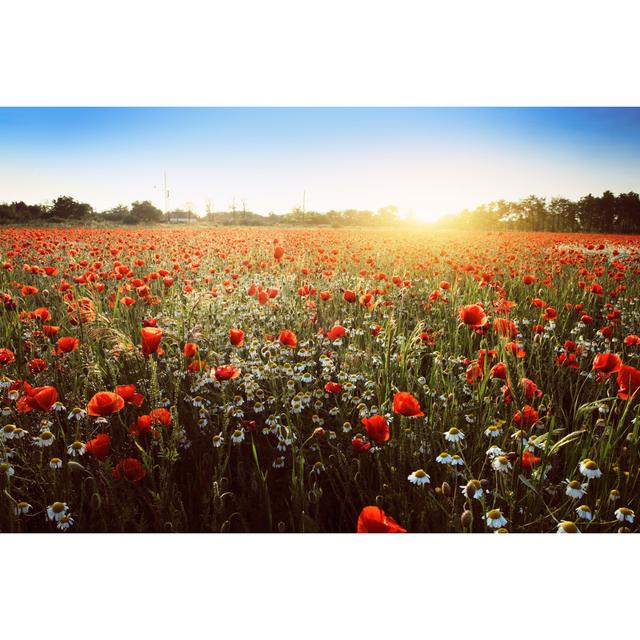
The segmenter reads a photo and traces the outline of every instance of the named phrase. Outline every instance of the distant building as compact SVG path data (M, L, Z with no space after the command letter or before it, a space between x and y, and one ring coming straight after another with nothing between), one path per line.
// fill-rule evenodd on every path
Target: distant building
M166 220L168 223L183 224L191 224L197 222L198 216L192 212L178 209L173 211L167 212L166 216Z

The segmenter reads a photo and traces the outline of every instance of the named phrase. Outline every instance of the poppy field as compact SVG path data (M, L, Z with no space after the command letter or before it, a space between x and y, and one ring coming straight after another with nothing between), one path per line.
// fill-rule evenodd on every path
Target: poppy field
M0 532L329 532L552 533L633 532L640 488L638 469L640 374L640 237L546 233L397 230L224 228L132 229L5 228L0 238Z

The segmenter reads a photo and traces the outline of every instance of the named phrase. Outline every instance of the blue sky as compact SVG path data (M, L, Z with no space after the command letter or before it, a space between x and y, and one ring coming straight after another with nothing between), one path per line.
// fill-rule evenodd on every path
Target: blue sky
M192 203L202 213L209 198L217 211L228 208L232 203L260 213L285 212L300 204L305 190L307 209L377 208L391 204L426 219L498 198L519 198L530 194L575 197L591 192L640 190L640 109L620 108L97 108L0 108L0 201L44 202L65 193L104 209L137 199L149 199L163 207L162 182L166 170L172 208Z

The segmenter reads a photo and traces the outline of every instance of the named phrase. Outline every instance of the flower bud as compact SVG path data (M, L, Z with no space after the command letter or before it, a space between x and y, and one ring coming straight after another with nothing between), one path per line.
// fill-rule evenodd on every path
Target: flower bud
M461 525L465 528L466 528L470 527L473 521L473 516L471 511L467 510L465 510L462 514L460 518Z

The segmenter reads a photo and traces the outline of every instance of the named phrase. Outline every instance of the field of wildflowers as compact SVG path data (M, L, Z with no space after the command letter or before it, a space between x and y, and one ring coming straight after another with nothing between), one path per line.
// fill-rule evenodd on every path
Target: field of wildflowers
M6 228L0 237L0 532L632 532L640 487L638 471L640 312L640 237L545 233L452 233L415 230L111 229Z

